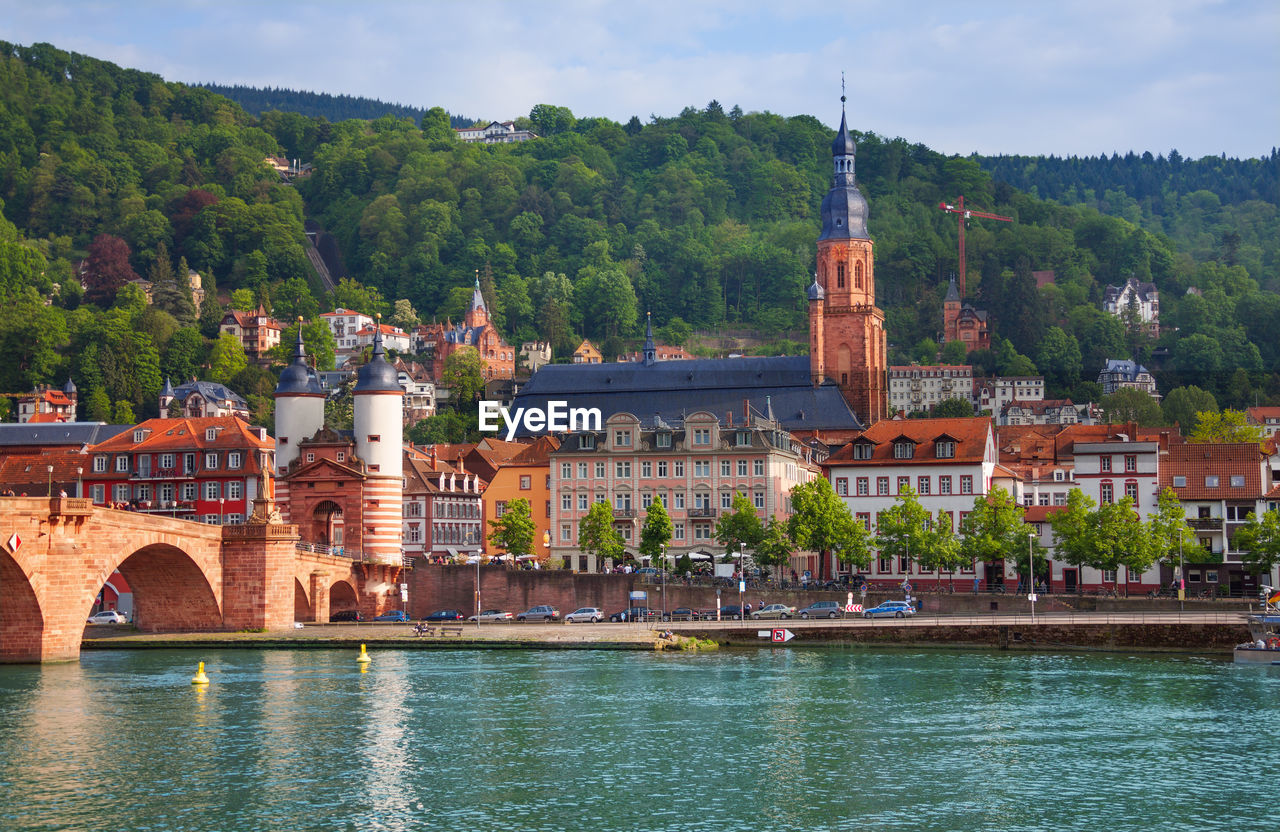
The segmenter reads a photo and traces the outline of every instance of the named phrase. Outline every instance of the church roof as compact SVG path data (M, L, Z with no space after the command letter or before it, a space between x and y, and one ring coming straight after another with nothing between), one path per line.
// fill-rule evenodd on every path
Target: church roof
M956 282L954 277L952 277L949 283L948 289L943 302L959 302L960 300L959 294L957 288Z
M704 410L718 415L729 411L740 413L745 399L757 413L772 412L787 430L856 429L863 427L834 384L812 385L808 355L782 357L750 357L726 359L694 359L676 362L576 364L546 365L515 396L514 407L546 407L548 401L566 401L568 407L599 408L604 420L621 411L648 417L655 415L676 423L686 414Z
M194 380L173 388L172 394L178 401L183 402L193 393L197 393L206 401L215 401L220 403L230 401L234 407L247 409L248 405L246 400L224 385L215 382Z

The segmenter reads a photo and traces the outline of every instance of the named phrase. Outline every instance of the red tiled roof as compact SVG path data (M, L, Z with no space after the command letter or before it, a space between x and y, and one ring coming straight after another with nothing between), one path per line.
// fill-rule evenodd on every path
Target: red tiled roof
M940 462L948 464L981 462L984 458L987 437L992 429L991 419L982 417L969 417L880 421L861 433L858 437L832 454L822 465L855 462L860 465L933 464ZM902 438L915 442L916 449L912 459L899 459L894 457L894 442ZM955 440L955 457L940 459L936 456L935 441L944 438ZM864 439L874 443L870 460L853 460L853 446Z
M45 495L50 476L48 466L53 465L52 479L55 487L59 484L74 483L80 475L79 468L88 473L91 464L88 457L79 451L60 447L55 449L42 449L29 453L9 453L0 455L0 483L19 492L26 490L31 494Z
M260 440L245 422L236 416L169 419L158 418L147 420L89 449L89 453L149 453L169 451L196 451L226 449L275 449L275 440L269 436ZM247 454L244 464L246 470L252 472L258 469L256 454ZM139 430L150 431L141 442L134 443L134 434ZM208 428L219 428L214 440L205 439Z
M1023 517L1024 522L1047 522L1050 515L1066 510L1068 506L1041 506L1038 505L1025 507Z
M65 420L57 413L51 412L39 412L34 414L27 421L30 423L57 423Z
M1256 500L1263 493L1261 454L1257 443L1211 443L1197 444L1187 443L1170 448L1160 467L1160 488L1170 488L1183 500L1209 499ZM1174 486L1174 477L1186 477L1184 486ZM1218 477L1216 486L1206 484L1207 477ZM1243 484L1235 486L1231 485L1233 476Z

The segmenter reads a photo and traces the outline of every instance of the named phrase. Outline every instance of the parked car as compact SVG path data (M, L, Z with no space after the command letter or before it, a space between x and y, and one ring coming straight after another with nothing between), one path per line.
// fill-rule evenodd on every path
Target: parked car
M755 620L762 619L789 619L796 614L796 608L785 604L775 603L763 607L759 610L751 613L751 618Z
M359 622L365 619L358 610L339 610L330 614L329 620L331 623L338 622Z
M742 606L732 604L721 607L721 620L741 620L745 615L749 616L753 607L749 604Z
M391 610L383 613L375 617L372 621L379 622L408 622L411 618L402 610Z
M555 621L560 619L560 611L556 608L550 605L539 605L532 607L524 612L517 615L517 621Z
M460 611L455 609L447 609L434 612L422 618L421 621L436 623L461 621L465 618Z
M655 611L645 607L630 607L630 608L614 613L609 616L609 620L616 623L620 622L637 621L647 620L655 615Z
M477 614L468 617L467 621L478 622L502 622L511 621L513 617L512 613L494 609L484 610Z
M843 609L840 603L836 601L818 601L805 608L801 609L798 614L801 619L818 618L828 618L835 619L843 616Z
M104 610L90 616L87 620L87 624L122 624L127 623L126 617L117 611L111 610Z
M699 611L685 607L681 607L672 610L664 616L664 620L671 621L697 621L701 618Z
M862 613L864 618L892 617L901 618L914 615L916 611L913 605L904 601L885 601L877 606L866 610Z
M568 624L579 622L597 623L603 619L605 614L600 608L592 607L584 607L567 614L564 618L564 622Z

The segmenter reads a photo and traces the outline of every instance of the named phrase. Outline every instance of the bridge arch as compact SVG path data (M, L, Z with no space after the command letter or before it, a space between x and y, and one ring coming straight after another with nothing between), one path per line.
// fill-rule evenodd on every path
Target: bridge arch
M329 587L330 613L346 610L360 610L359 599L355 587L348 581L344 579L338 579Z
M295 576L294 583L294 621L315 621L313 601L309 598L308 593L301 580Z
M133 590L133 623L139 629L146 631L176 631L217 629L223 625L222 609L218 597L220 588L211 583L207 569L181 548L167 543L149 543L132 552L104 575L98 586L94 587L86 609L91 608L97 592L116 568L123 575Z
M25 569L7 552L0 548L0 661L26 660L30 655L42 655L43 649L44 618L39 600Z

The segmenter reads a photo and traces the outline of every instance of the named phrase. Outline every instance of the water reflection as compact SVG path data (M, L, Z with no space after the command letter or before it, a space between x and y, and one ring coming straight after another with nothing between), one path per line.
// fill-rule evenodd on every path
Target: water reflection
M89 653L76 666L0 667L0 830L128 829L567 829L720 830L732 828L969 830L1139 828L1194 830L1263 817L1271 810L1255 786L1280 756L1264 727L1276 718L1280 673L1210 662L1107 655L1021 655L979 652L766 649L697 656L571 652L375 652L369 672L361 673L350 651L226 652L207 654L208 688L188 684L196 659L181 652Z

